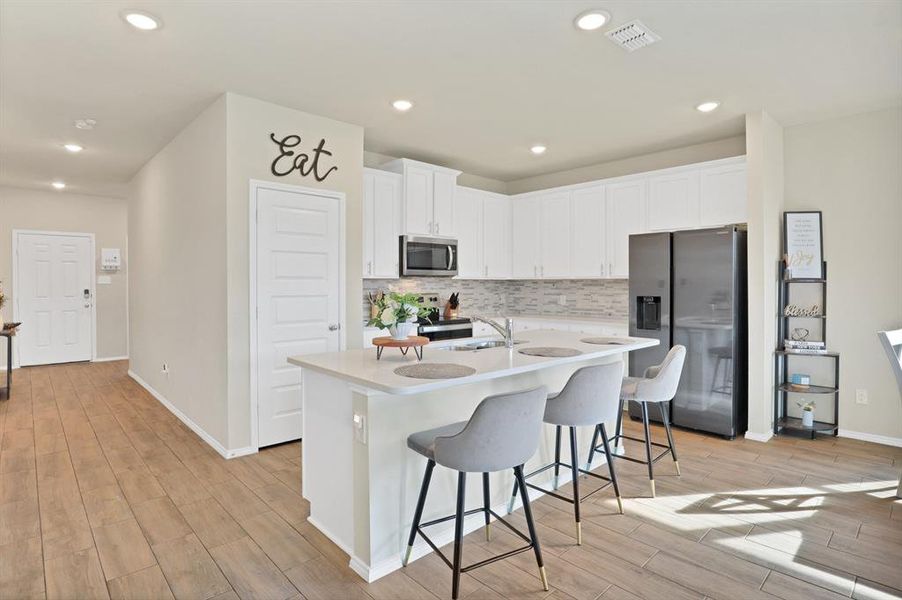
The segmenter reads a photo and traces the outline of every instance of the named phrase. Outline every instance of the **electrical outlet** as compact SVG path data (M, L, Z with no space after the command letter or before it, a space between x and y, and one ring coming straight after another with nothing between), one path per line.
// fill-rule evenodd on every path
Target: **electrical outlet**
M164 362L161 367L161 373L165 374L168 379L169 373L169 369L168 364Z
M862 405L866 405L869 403L868 398L868 393L866 389L857 389L856 391L855 400L856 404Z
M362 444L366 445L367 442L366 416L354 413L353 417L354 431L354 436L355 440Z

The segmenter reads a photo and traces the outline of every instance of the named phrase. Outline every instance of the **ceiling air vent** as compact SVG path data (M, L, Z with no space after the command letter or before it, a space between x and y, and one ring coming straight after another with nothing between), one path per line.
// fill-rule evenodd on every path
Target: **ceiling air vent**
M628 52L632 52L643 47L648 46L662 39L637 19L619 27L606 32L606 36L619 46Z

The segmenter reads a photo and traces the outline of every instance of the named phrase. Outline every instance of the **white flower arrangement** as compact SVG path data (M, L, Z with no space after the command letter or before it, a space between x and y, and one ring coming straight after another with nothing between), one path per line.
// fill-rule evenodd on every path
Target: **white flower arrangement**
M420 301L418 296L414 293L401 294L394 291L375 300L376 316L368 322L368 326L375 326L381 329L390 329L402 323L414 323L418 317L428 317L429 309Z

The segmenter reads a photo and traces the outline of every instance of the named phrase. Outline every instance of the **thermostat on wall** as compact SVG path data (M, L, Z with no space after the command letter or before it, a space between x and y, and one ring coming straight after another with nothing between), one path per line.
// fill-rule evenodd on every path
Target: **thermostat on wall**
M116 248L102 248L101 257L101 269L104 271L115 271L121 268L121 260L120 249Z

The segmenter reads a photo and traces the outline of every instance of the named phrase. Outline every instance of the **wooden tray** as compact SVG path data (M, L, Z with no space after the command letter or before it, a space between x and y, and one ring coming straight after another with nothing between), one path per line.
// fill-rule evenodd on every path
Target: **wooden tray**
M406 355L410 348L414 348L414 350L418 360L422 360L423 351L422 348L430 342L429 338L422 336L412 336L402 340L395 339L389 336L377 337L372 340L373 345L377 347L377 360L381 359L381 356L384 348L389 347L400 348L402 355Z

